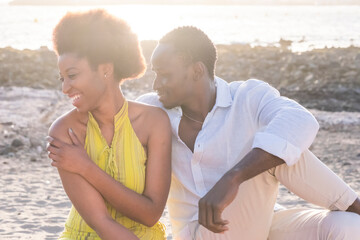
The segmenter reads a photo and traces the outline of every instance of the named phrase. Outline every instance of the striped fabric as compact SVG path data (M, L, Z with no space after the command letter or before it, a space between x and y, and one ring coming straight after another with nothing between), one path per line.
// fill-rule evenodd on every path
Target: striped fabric
M125 101L122 108L114 117L115 131L112 143L110 148L102 135L99 127L96 121L89 111L89 118L85 142L85 148L88 154L95 163L108 174L128 188L136 192L141 194L144 190L145 185L146 153L141 143L135 133L128 117L128 102ZM113 219L130 230L141 239L148 240L152 240L165 239L165 226L159 222L152 227L145 226L130 219L123 215L106 202L107 208ZM61 235L59 239L64 240L72 239L81 240L96 240L100 239L96 232L89 227L73 206L71 210L65 225L65 230Z

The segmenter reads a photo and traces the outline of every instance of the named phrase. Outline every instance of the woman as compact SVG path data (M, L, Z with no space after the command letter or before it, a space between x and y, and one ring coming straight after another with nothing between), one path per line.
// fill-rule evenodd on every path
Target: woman
M53 31L54 48L58 56L58 64L63 93L70 97L75 108L57 119L50 127L48 141L49 157L53 160L52 165L57 167L65 190L73 205L60 239L165 239L164 226L158 221L162 214L168 194L170 181L171 130L167 115L161 109L126 100L123 95L119 86L125 80L138 77L144 73L145 65L137 37L125 22L110 15L103 10L93 10L82 13L68 13L60 21Z

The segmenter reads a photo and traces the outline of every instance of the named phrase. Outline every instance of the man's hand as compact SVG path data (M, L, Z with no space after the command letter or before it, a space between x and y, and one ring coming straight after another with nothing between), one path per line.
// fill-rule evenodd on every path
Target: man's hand
M226 226L229 222L220 218L223 211L235 198L238 192L239 187L241 183L267 170L284 163L283 160L259 148L254 148L231 169L225 174L203 198L199 202L199 223L211 231L217 233L221 233L229 229Z
M68 144L57 139L51 137L47 137L48 145L47 149L49 158L54 161L50 164L53 166L64 170L70 172L82 175L82 174L86 169L89 165L93 163L91 159L90 159L81 143L73 131L69 128L69 134L72 144Z
M239 185L233 178L230 173L226 173L214 186L199 202L199 223L211 231L215 233L222 233L228 230L227 224L230 223L226 220L223 220L221 216L223 211L235 198L238 192Z

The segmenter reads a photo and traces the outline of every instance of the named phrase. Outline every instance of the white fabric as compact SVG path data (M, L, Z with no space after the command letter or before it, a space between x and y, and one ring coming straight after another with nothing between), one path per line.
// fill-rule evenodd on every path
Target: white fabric
M178 129L182 114L180 106L169 110L164 109L156 94L152 93L141 96L138 101L161 107L168 113L171 122L173 134L172 145L172 180L168 204L173 233L176 237L186 227L187 223L198 220L198 200L205 195L222 176L237 163L253 148L260 148L283 159L289 165L293 165L300 156L302 152L310 146L314 139L319 127L317 122L310 112L294 101L281 96L277 90L265 82L253 79L228 83L216 76L217 93L216 103L205 119L203 126L196 139L194 147L194 154L182 141L178 135Z
M188 224L188 230L182 231L176 236L176 240L187 240L191 239L202 240L232 240L236 239L253 240L289 240L303 239L310 240L333 240L337 239L348 240L360 239L360 215L344 211L356 200L357 194L316 157L310 150L305 150L295 165L289 166L284 164L271 169L241 184L236 198L224 211L222 217L229 221L229 230L222 234L216 234L201 226L196 220ZM274 213L272 208L277 196L279 182L296 194L309 202L316 204L327 209L340 210L335 211L312 209L286 209Z
M188 224L188 229L176 236L176 240L186 240L190 239L203 240L232 240L237 239L266 240L289 240L303 239L310 240L333 240L337 239L348 240L360 239L360 215L354 213L344 212L356 199L357 194L327 167L309 150L305 150L301 155L296 164L289 166L284 164L269 170L241 184L236 198L224 211L222 217L230 222L228 226L229 230L222 234L215 234L194 221ZM278 190L279 181L296 194L309 202L328 209L341 210L335 211L312 209L286 209L274 213L272 209Z
M360 240L360 217L358 214L349 212L308 209L288 209L282 211L276 212L273 217L272 224L268 240L314 240Z

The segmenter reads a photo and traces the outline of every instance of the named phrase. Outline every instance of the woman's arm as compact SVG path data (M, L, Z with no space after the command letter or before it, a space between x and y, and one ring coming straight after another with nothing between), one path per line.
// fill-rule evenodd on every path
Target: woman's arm
M108 212L103 198L96 189L92 186L83 178L79 175L58 169L59 174L61 178L64 189L72 203L76 209L88 225L97 232L98 235L103 239L107 239L111 240L116 239L138 239L133 233L112 219ZM64 134L64 129L61 121L57 121L50 127L49 134L52 137L56 137L61 140L68 143L71 142L68 136ZM58 157L51 152L49 158L55 159Z
M171 171L171 132L169 120L166 113L162 109L153 108L150 114L146 118L147 128L149 132L147 144L147 157L145 188L143 194L139 194L129 189L112 178L90 160L74 133L69 132L73 142L72 144L62 142L57 139L52 140L51 144L57 145L57 149L61 149L61 153L58 154L62 157L57 161L53 162L53 166L72 172L77 173L93 185L110 204L120 212L126 216L134 220L147 226L152 226L158 221L162 214L167 198L170 185Z

